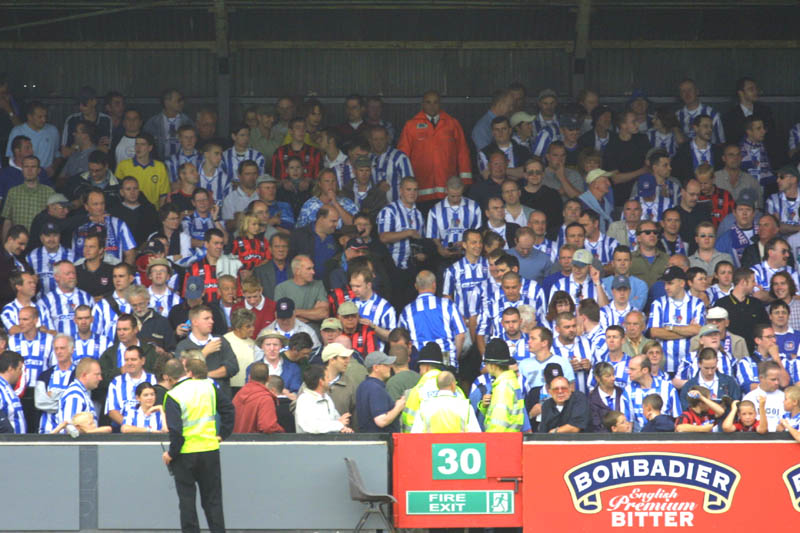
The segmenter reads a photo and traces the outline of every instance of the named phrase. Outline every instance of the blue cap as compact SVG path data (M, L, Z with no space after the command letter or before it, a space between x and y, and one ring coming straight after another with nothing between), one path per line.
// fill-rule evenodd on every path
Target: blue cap
M638 194L640 198L648 198L654 196L656 193L656 181L655 177L651 174L644 174L639 177L637 184L638 190Z
M186 283L186 287L184 297L187 299L198 299L202 297L205 289L204 278L200 276L193 276L189 277Z
M631 289L629 278L623 275L618 275L613 278L612 283L612 290L621 289Z
M629 104L638 99L643 99L647 102L647 96L644 90L640 88L633 90L629 99L628 100L628 104Z

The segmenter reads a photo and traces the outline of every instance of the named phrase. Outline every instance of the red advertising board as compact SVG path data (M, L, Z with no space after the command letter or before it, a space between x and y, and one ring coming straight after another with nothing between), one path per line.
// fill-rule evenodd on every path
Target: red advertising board
M676 442L595 442L573 441L562 442L528 441L523 444L524 484L523 501L525 530L534 531L562 530L567 525L570 532L593 532L618 531L622 528L652 531L691 528L701 531L791 531L800 515L800 445L794 442L710 441Z
M400 528L517 527L522 526L522 433L497 434L467 433L463 434L395 434L393 460L393 494L398 500L394 507L394 526Z

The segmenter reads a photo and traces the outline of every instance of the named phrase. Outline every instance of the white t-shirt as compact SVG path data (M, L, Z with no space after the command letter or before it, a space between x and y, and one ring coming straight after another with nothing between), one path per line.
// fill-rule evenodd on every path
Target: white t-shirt
M751 391L744 396L743 400L750 400L755 406L756 414L756 418L760 419L758 398L765 395L767 399L765 407L767 415L768 431L773 432L775 431L778 423L785 412L783 407L784 397L784 392L779 390L769 393L758 387Z

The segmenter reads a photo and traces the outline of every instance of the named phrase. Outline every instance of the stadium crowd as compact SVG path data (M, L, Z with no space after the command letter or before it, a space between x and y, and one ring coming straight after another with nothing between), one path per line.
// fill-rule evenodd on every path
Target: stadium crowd
M678 85L679 105L654 108L642 91L635 90L624 108L611 110L595 91L584 90L574 104L560 104L554 90L542 89L534 102L520 82L495 93L489 108L467 134L433 90L422 95L421 110L400 128L384 120L381 97L347 96L342 124L326 124L326 108L317 100L288 97L243 111L243 122L219 136L216 111L207 107L188 117L180 90L164 90L159 114L146 118L117 91L100 98L90 86L79 90L76 109L60 130L50 123L44 103L15 101L5 80L0 81L0 138L8 138L0 185L3 245L0 254L0 432L166 432L163 396L183 375L186 361L201 358L207 370L192 372L193 379L211 379L236 407L234 432L538 431L543 432L713 431L789 432L800 437L800 280L794 264L800 259L800 123L783 140L753 78L740 78L732 105L723 113L702 102L698 86L689 78Z

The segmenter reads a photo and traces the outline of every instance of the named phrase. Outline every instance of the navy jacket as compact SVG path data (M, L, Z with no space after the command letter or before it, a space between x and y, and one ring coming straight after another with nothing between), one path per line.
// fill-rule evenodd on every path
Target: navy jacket
M741 400L742 396L740 387L736 379L728 375L717 372L716 375L719 380L718 393L718 397L728 396L733 400ZM683 411L688 410L688 391L693 387L700 383L697 374L687 381L681 389L680 396Z

